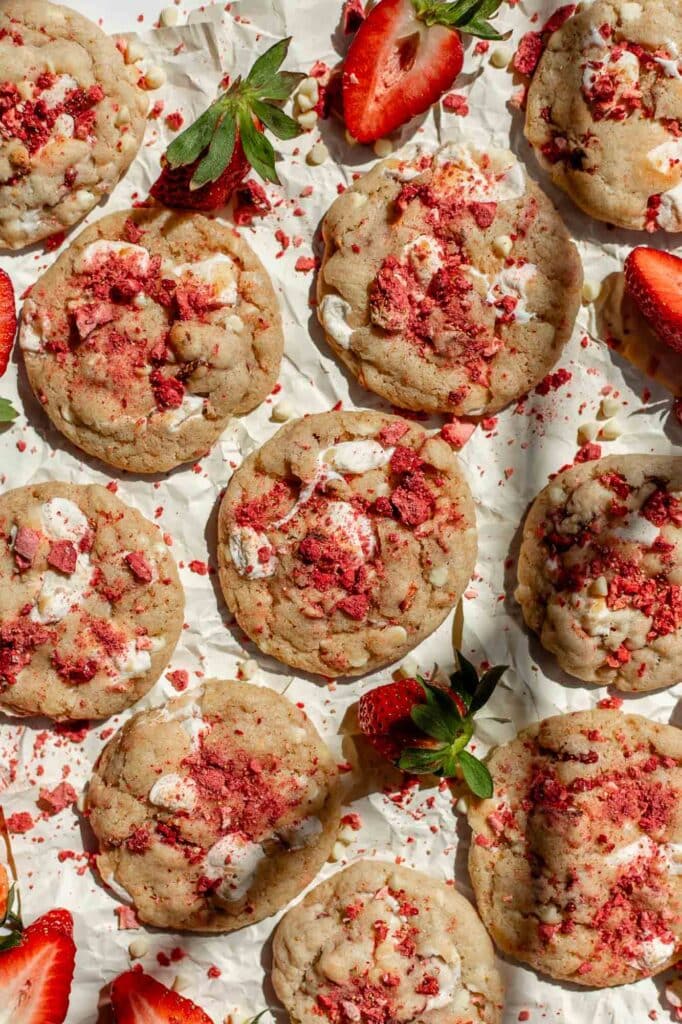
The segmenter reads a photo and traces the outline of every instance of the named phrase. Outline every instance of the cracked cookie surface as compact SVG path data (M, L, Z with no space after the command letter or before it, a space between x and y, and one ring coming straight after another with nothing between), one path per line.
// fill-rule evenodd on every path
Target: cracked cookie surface
M0 707L15 715L45 715L58 720L104 718L128 708L149 690L167 664L176 645L183 624L184 596L173 559L157 527L101 486L52 483L18 488L0 496Z
M515 740L495 749L488 762L495 786L493 799L471 802L468 818L473 831L469 868L480 915L499 949L556 979L590 987L607 987L629 983L662 972L679 958L682 938L682 731L610 709L556 715L522 731Z
M408 1024L416 1020L428 1024L497 1024L502 1018L503 986L496 966L492 945L473 907L449 885L408 868L378 861L360 860L319 885L283 918L274 935L272 983L295 1024L355 1024L381 1021L385 1024Z
M110 464L141 473L161 472L207 453L232 417L252 410L269 394L279 370L283 340L278 304L268 273L247 244L230 228L202 216L155 210L133 210L104 218L85 230L38 281L24 305L19 340L31 385L54 425L74 444Z
M680 652L682 641L682 482L682 458L626 454L587 462L559 473L537 497L527 516L519 559L516 599L520 602L526 624L538 634L544 647L555 655L563 670L586 681L638 692L673 685L681 679Z
M139 69L127 67L113 40L89 19L66 7L40 0L1 0L0 5L0 247L19 249L72 226L111 192L136 155L143 139L148 100L138 83Z
M133 904L141 922L158 927L194 931L231 931L275 913L311 881L332 850L339 822L338 772L330 753L306 715L282 696L266 687L228 681L211 680L160 708L144 711L130 719L105 747L94 769L87 796L88 817L100 845L96 864L105 882Z
M241 627L263 651L294 667L327 676L358 675L399 659L434 630L458 601L473 571L476 552L476 531L473 501L455 455L444 440L430 436L418 425L393 416L368 411L320 413L286 425L273 438L245 460L230 481L220 509L218 551L221 584L229 607Z
M628 229L682 231L682 5L680 0L601 0L581 7L550 39L529 87L525 133L538 158L556 183L590 216Z
M449 143L436 150L412 146L381 162L346 190L332 205L322 224L326 250L318 278L318 317L335 354L365 386L401 408L457 414L483 414L497 411L529 390L549 372L571 334L580 301L582 270L577 251L552 203L507 150L480 151L463 144Z

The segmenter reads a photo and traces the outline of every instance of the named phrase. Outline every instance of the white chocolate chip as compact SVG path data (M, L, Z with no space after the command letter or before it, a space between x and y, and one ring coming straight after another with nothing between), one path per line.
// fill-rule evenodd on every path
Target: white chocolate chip
M601 292L602 283L590 279L584 281L582 291L582 299L583 303L588 304L597 300Z
M177 992L181 992L187 989L191 983L191 979L187 975L177 974L173 982L172 989Z
M337 841L333 847L330 855L329 860L333 862L338 862L347 856L347 850L344 843Z
M455 808L458 813L465 814L468 812L468 801L464 797L460 797L456 803Z
M149 951L150 945L148 939L145 937L140 937L132 940L128 947L128 952L131 959L139 959L145 956Z
M74 200L78 209L85 210L90 209L94 200L94 197L92 193L86 189L79 189L74 195Z
M548 496L552 504L559 504L563 503L565 496L564 489L556 485L551 487L548 492Z
M596 438L599 431L599 425L594 422L586 422L579 425L577 435L578 444L582 445L592 441Z
M131 40L127 45L125 53L125 60L126 64L131 64L136 63L144 58L146 54L144 47L140 43L135 40Z
M502 258L506 258L510 255L513 248L513 239L508 235L499 235L493 240L492 247L495 254Z
M317 142L311 149L306 156L306 160L309 165L315 166L323 164L329 158L329 151L326 145L322 142Z
M665 995L668 1002L675 1009L682 1007L682 978L673 980L665 987Z
M177 7L173 6L170 6L162 9L160 13L160 24L164 27L172 27L178 24L179 18L179 12Z
M620 437L623 432L623 427L615 418L605 423L600 432L599 437L607 441L615 440Z
M344 825L339 831L337 835L337 842L347 845L353 844L355 836L355 830L348 825Z
M446 565L435 567L429 574L429 580L432 585L436 587L440 587L444 586L448 579L448 569Z
M156 90L165 84L167 76L163 68L153 64L146 72L144 76L144 82L145 88L152 90Z
M607 578L603 576L600 576L593 580L589 588L590 594L601 597L607 597L609 589Z
M601 400L598 416L601 420L610 419L618 414L622 407L620 402L616 399L612 397L606 397Z
M622 21L633 21L638 19L642 13L642 6L636 2L627 2L622 4L619 14Z
M285 400L283 400L273 407L270 418L273 422L282 423L287 421L290 419L295 417L296 412L293 406Z
M511 60L513 55L513 52L509 46L501 45L493 49L490 56L490 64L494 67L500 69L507 67Z
M313 77L307 77L301 83L296 93L295 100L299 112L306 112L315 108L319 100L319 82Z
M242 677L247 680L253 679L257 673L259 667L257 662L253 659L248 659L240 663L240 669Z
M419 663L413 658L409 657L404 660L396 671L396 675L401 678L412 678L416 676L419 671Z
M309 131L314 129L317 123L317 114L315 110L310 110L299 114L296 118L299 125L305 130Z
M383 632L383 639L390 644L403 644L407 638L407 631L400 625L387 627Z
M122 105L117 112L115 122L116 126L119 127L129 124L131 120L131 114L128 106Z
M378 139L374 144L373 148L377 157L382 158L388 157L393 152L394 148L393 144L390 139L383 138L385 139Z
M345 133L345 140L348 145L352 147L357 145L357 139L351 135L349 131L346 128Z
M362 668L369 660L369 656L367 653L363 652L355 655L349 655L348 660L349 666L355 668Z

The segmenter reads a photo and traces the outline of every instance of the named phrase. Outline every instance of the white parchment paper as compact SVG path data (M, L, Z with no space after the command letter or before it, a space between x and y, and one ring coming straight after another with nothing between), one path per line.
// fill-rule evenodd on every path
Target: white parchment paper
M341 730L345 713L364 689L390 679L390 669L358 681L329 686L297 676L246 644L229 621L213 572L202 576L189 563L215 564L215 522L219 497L236 464L278 429L270 418L273 403L285 400L300 414L328 410L339 400L345 408L388 408L342 371L326 346L310 305L314 275L294 270L297 258L317 251L317 228L340 183L347 184L376 160L370 147L349 147L338 125L325 122L314 132L282 146L281 188L267 187L276 209L243 232L271 273L281 304L287 341L278 394L253 413L232 425L207 458L157 479L116 472L81 454L53 430L29 390L17 353L0 387L22 413L14 425L0 434L0 471L5 489L48 480L117 483L119 496L156 521L171 538L187 595L186 627L169 668L188 670L194 685L204 676L232 677L247 657L258 662L254 685L267 685L302 703L340 760L345 760ZM477 504L480 550L477 570L463 603L465 653L474 660L512 666L478 725L479 750L508 739L532 720L562 711L592 708L607 692L572 682L524 631L512 596L520 523L530 502L552 472L575 458L577 424L595 419L605 387L623 402L621 437L602 445L603 453L672 453L682 440L667 391L645 378L598 340L593 317L585 307L559 365L571 371L570 382L543 397L532 393L521 412L512 407L476 431L461 454ZM6 815L28 810L37 822L29 832L13 837L27 921L55 905L69 906L75 916L78 957L68 1023L95 1024L102 987L129 965L128 943L145 932L118 929L117 902L90 871L91 834L74 807L49 818L36 806L41 786L55 787L64 777L81 792L101 746L126 716L119 716L75 736L38 719L18 723L0 716L0 798ZM317 59L335 64L344 41L337 29L340 0L257 0L192 7L189 26L151 31L160 9L150 0L73 0L71 4L113 32L138 31L151 63L162 64L169 80L150 100L164 100L164 113L150 123L144 147L125 179L86 222L143 198L158 174L158 159L172 136L163 117L179 108L188 124L213 98L223 73L246 73L255 55L284 34L294 36L287 67L307 72ZM591 222L547 182L523 139L521 116L507 105L519 85L508 70L497 70L469 44L465 68L454 90L466 95L471 113L462 118L437 108L401 135L430 141L461 137L482 145L509 145L555 200L579 246L588 280L600 280L616 269L631 246L648 239ZM169 985L180 974L186 990L219 1023L231 1012L242 1018L270 1005L280 1015L267 977L274 918L234 934L214 937L175 935L149 930L150 951L141 964ZM413 789L395 801L379 790L351 800L364 824L346 854L398 857L471 895L466 869L468 830L447 789ZM552 982L502 959L508 989L505 1024L528 1010L530 1022L578 1024L641 1021L655 1013L668 1020L663 979L610 991L592 992ZM0 259L20 295L56 257L40 248ZM411 656L423 668L452 666L452 617ZM514 30L513 45L530 27L540 27L555 7L549 2L504 8L498 23ZM648 696L626 698L626 709L675 723L680 687ZM308 167L304 156L322 135L331 155L321 167ZM138 707L161 703L175 692L164 677ZM156 958L175 949L184 955L164 968ZM292 240L285 253L274 235L281 228ZM660 234L652 242L669 248L675 239ZM354 793L363 793L362 781L350 779ZM208 967L218 966L221 977L208 978ZM339 863L326 865L321 878L338 869Z

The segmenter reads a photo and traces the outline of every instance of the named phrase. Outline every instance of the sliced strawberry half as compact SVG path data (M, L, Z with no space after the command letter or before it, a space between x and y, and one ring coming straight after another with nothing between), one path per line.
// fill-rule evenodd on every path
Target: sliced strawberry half
M14 291L11 280L5 271L0 270L0 377L4 374L7 368L11 354L17 329L17 322Z
M662 341L677 352L682 352L682 259L674 254L642 246L633 250L626 259L624 267L625 281L627 290L642 314Z
M62 1024L66 1018L74 970L76 949L72 936L74 923L68 910L57 909L45 914L24 930L19 945L0 954L0 1008L5 1019L13 1024Z
M211 1018L195 1003L163 985L155 979L141 971L131 970L117 977L111 986L111 1002L116 1024L213 1024Z
M499 0L458 0L454 3L444 3L437 0L380 0L362 23L351 44L343 66L343 107L346 126L351 135L360 142L371 142L383 137L411 119L425 111L451 87L463 65L463 47L458 29L487 38L501 38L487 22L499 5Z

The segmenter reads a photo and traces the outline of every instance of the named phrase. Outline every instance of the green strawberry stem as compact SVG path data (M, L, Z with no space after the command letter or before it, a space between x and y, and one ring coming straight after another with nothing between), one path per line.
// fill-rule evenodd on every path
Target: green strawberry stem
M2 920L0 920L0 927L8 929L9 933L5 935L0 935L0 952L6 951L20 944L23 928L20 910L20 905L18 890L16 885L12 885L9 891L6 911Z
M511 33L500 34L489 23L488 19L495 16L501 4L501 0L455 0L455 2L442 2L442 0L411 0L418 18L428 26L439 25L455 28L468 34L491 40L500 40L507 37Z
M507 666L495 666L479 678L475 668L461 653L457 652L458 668L451 676L449 690L433 685L421 677L417 677L424 691L425 703L415 704L410 713L412 721L424 738L420 745L405 749L398 762L398 768L414 774L433 774L447 778L458 776L460 772L469 789L479 798L490 798L493 794L493 781L487 766L466 749L474 734L474 716L490 699Z
M301 129L297 122L283 112L280 105L288 99L304 75L279 70L287 55L291 37L276 43L258 58L245 79L237 78L222 95L191 125L172 141L165 155L171 168L176 168L200 161L192 177L190 187L195 190L217 180L230 164L238 138L249 163L264 180L280 183L275 166L276 153L271 143L257 126L259 122L279 139L292 139L300 134Z
M0 398L0 424L9 423L18 417L18 413L9 400L4 398Z

